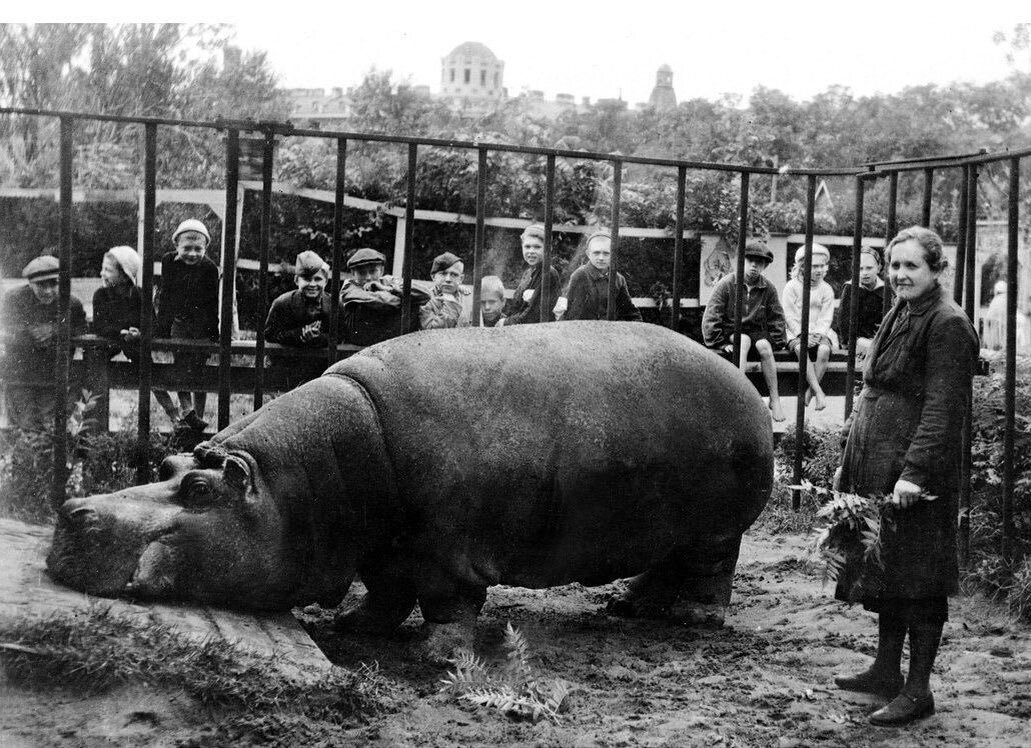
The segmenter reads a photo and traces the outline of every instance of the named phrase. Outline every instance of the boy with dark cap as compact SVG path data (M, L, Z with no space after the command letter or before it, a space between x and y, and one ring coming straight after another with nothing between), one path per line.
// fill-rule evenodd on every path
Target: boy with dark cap
M585 249L588 262L578 268L571 274L565 296L560 298L555 310L562 321L577 320L608 320L608 277L611 258L611 236L608 231L598 230L588 238ZM641 314L633 303L625 277L616 272L616 291L614 299L617 320L630 321L642 321Z
M157 314L154 335L158 338L177 338L216 343L219 339L218 318L218 291L219 271L217 265L204 254L211 239L205 225L197 219L189 219L180 223L172 237L174 250L165 254L161 260L162 272L156 300ZM155 390L155 396L174 424L202 432L208 424L202 420L206 404L207 392L178 391L179 405L177 409L166 392ZM175 353L175 361L180 371L195 375L207 361L208 353Z
M308 250L298 254L295 260L295 278L296 290L284 293L274 300L269 310L264 329L266 341L286 346L305 348L316 348L325 347L327 340L327 332L331 311L331 297L324 291L329 278L329 266L316 252ZM317 376L326 367L323 359L301 359L272 355L273 365L284 366L289 372L288 380L291 386L296 386Z
M420 308L420 329L438 329L469 326L469 320L463 308L461 298L462 292L461 283L464 276L464 266L460 258L450 252L445 252L434 259L431 270L431 277L434 284L430 298Z
M769 405L774 421L785 421L779 395L774 351L783 347L785 340L785 326L784 313L775 287L766 280L763 274L773 259L773 253L763 241L751 240L745 246L744 299L741 329L740 367L743 369L749 353L753 347L759 358L769 393ZM706 346L727 353L733 350L733 333L735 324L737 277L733 271L718 282L705 309L702 322L703 338Z
M345 266L352 276L344 281L340 294L340 319L344 341L356 345L367 346L401 335L402 305L402 287L399 281L384 275L386 259L383 254L370 248L364 248L354 251ZM429 292L419 288L413 283L411 290L412 303L416 307L429 299ZM411 332L418 329L419 319L413 313L410 328L402 332Z
M4 378L9 380L4 391L9 421L18 428L38 430L52 427L55 403L63 398L56 397L54 387L58 334L61 323L58 286L59 262L56 257L46 255L30 260L21 273L28 283L6 295L3 306L3 329L6 354L4 361ZM86 326L85 313L80 300L71 295L69 309L72 336L84 334Z

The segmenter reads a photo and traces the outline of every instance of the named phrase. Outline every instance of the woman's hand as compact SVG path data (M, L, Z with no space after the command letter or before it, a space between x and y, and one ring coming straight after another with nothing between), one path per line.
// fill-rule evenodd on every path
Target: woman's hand
M895 484L892 498L892 502L902 508L907 508L918 502L921 498L922 491L921 487L907 480L899 479Z

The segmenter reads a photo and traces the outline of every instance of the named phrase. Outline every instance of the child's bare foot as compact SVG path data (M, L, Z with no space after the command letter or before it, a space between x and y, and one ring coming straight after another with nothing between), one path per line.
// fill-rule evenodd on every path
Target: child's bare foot
M786 417L782 409L779 399L775 400L770 399L769 406L771 411L772 419L778 422L784 421Z
M826 404L825 400L824 393L820 392L815 394L813 398L814 404L814 410L819 411L826 409Z
M809 406L813 398L814 394L812 388L808 388L806 392L804 397L805 405Z

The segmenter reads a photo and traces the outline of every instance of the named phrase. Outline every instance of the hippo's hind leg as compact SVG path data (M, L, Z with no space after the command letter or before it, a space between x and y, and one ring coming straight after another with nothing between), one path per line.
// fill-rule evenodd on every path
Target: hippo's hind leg
M363 567L359 573L367 592L355 605L338 609L335 620L336 626L341 629L377 634L389 633L402 624L416 606L416 589L406 565L385 563Z
M425 638L418 647L421 658L435 665L445 665L453 659L457 650L464 649L472 653L475 633L475 622L486 599L487 585L472 584L467 580L459 580L440 570L431 568L423 573L420 580L418 598L424 621Z
M675 548L659 563L631 580L626 593L610 601L607 608L610 614L625 617L660 618L691 625L698 624L721 625L731 597L735 569L740 547L740 536L732 540L700 549L695 547L681 546Z

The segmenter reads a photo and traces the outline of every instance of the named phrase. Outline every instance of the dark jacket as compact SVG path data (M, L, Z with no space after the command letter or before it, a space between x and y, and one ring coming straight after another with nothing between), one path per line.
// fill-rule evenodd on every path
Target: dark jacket
M130 327L140 328L140 314L141 294L137 286L129 284L123 284L116 286L98 288L93 297L93 333L112 341L113 345L108 347L108 357L114 356L121 351L133 362L139 357L139 342L126 342L121 335L121 331Z
M869 289L859 286L859 306L856 325L857 337L872 339L876 333L884 317L883 304L883 297L885 286L883 282L874 289ZM846 348L850 339L850 311L852 282L846 282L842 287L841 299L835 314L833 329L837 332L841 346ZM889 290L893 302L894 294Z
M890 311L872 343L864 374L864 384L853 415L843 458L841 484L844 490L866 496L890 494L899 478L910 481L938 498L895 511L895 527L882 527L883 586L880 596L902 598L938 597L957 592L956 528L962 451L962 423L970 401L972 380L978 355L978 337L965 314L940 287L909 304L900 302ZM856 576L854 568L841 575L835 595L841 599L856 599L856 590L850 585ZM895 319L908 307L908 311L895 326Z
M289 346L313 348L326 346L331 309L331 297L323 291L320 297L312 301L307 300L299 289L284 293L274 300L269 310L265 324L264 331L266 341ZM301 340L302 328L317 320L321 322L321 331L317 336L309 340Z
M156 303L157 315L154 333L155 337L173 337L173 325L175 329L175 337L190 338L204 338L215 342L219 339L218 318L218 289L219 273L218 268L212 260L204 256L196 265L191 266L176 257L175 251L163 255L161 262L162 270Z
M785 344L785 325L784 314L776 288L764 277L760 276L758 284L750 288L746 287L742 323L742 333L750 335L760 334L768 339L774 349L782 348ZM718 282L705 308L702 321L702 332L705 345L712 348L720 348L732 344L736 309L736 273L729 273Z
M26 284L8 293L4 299L2 321L6 353L4 359L3 374L5 378L21 381L54 383L58 330L61 323L58 299L48 305L40 304L30 286ZM86 321L83 305L77 297L71 295L69 310L72 336L81 335L86 331ZM52 337L39 343L33 339L32 330L38 328L49 328Z
M540 321L541 286L541 272L542 264L538 263L524 272L511 298L507 300L504 309L505 325L536 323ZM557 301L560 290L560 278L558 272L553 268L549 268L547 289L549 293L549 304L552 309ZM554 321L554 313L549 308L545 321ZM529 301L524 300L525 291L532 291Z
M378 280L368 282L362 286L349 279L342 286L340 296L340 313L341 333L345 342L356 345L367 346L419 329L420 318L417 308L431 297L427 285L413 282L411 288L412 313L409 328L401 331L402 313L402 285L388 276Z
M561 320L606 320L608 308L608 272L599 270L589 263L576 269L570 277L566 294L568 307ZM641 313L634 305L624 276L617 272L616 277L615 304L617 320L634 321L642 321Z

